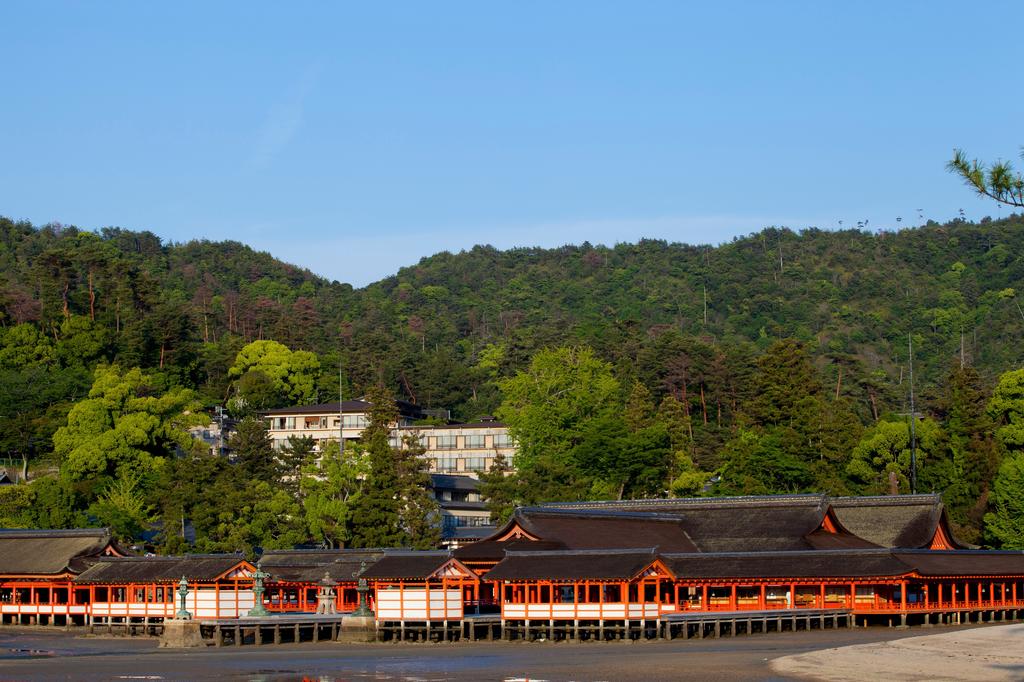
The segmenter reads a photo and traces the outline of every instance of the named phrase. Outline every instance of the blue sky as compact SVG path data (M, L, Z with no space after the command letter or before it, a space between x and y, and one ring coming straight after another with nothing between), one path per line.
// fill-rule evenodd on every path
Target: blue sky
M169 241L236 239L337 280L363 285L436 252L489 243L499 247L633 241L643 236L715 244L771 225L837 227L868 219L871 230L915 223L919 207L931 218L998 216L998 206L975 198L943 169L954 145L984 159L1015 158L1024 139L1024 98L1017 77L1024 6L1019 3L909 2L764 2L264 3L7 2L0 4L0 215L94 229L109 225L151 230Z

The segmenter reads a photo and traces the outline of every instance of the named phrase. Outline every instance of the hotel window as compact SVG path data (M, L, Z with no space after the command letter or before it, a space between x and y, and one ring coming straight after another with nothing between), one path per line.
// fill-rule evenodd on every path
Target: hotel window
M466 470L475 471L486 471L488 468L488 458L482 457L467 457L465 460L465 464Z
M512 447L512 440L508 434L497 434L493 436L493 443L495 448L507 448Z
M474 434L464 436L465 442L465 448L470 449L481 449L485 447L485 436L482 434Z
M367 420L364 414L351 414L353 415L346 414L344 417L344 428L365 428L367 424Z
M295 417L280 417L271 420L271 427L277 430L291 430L295 429Z
M439 458L435 460L436 466L438 472L451 472L458 471L459 458L447 458Z
M457 446L457 437L453 435L442 435L436 437L436 449L455 449Z

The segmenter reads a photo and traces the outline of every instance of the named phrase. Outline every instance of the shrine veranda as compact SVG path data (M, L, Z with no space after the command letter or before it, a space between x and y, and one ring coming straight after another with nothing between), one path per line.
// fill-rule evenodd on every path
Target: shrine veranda
M184 610L188 617L227 632L251 628L260 644L259 623L303 622L338 614L338 622L359 607L362 592L381 639L603 639L650 637L699 637L778 630L880 624L903 626L1016 619L1024 613L1024 552L979 550L955 538L939 496L833 497L822 495L583 502L517 509L511 520L489 537L451 551L364 549L266 551L255 564L237 555L133 556L117 545L106 530L0 530L0 619L4 625L46 625L152 631ZM255 622L258 591L267 614Z

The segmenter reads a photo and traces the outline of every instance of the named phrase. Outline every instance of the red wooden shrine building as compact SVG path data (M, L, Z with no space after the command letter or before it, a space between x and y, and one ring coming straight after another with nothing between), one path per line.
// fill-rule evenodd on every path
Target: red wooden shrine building
M503 627L534 622L583 624L650 623L687 614L798 612L802 610L844 610L860 620L916 624L957 621L988 612L1015 618L1024 607L1024 553L979 550L956 540L938 495L835 498L822 495L587 502L518 509L510 521L489 537L451 552L416 552L396 549L267 551L259 561L268 576L263 601L270 612L313 612L321 582L335 585L335 605L340 613L356 608L358 579L366 579L378 623L398 627L456 623L482 613L499 614ZM0 612L4 623L73 624L159 620L173 614L177 581L185 575L196 618L224 619L244 616L253 605L253 564L236 555L194 555L179 557L127 557L105 531L0 531Z

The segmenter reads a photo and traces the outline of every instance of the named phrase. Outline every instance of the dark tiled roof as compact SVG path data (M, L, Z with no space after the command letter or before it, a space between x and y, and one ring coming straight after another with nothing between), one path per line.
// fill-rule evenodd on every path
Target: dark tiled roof
M823 529L819 529L807 535L805 539L811 548L819 550L860 549L879 548L879 546L850 533L846 532L831 533Z
M547 507L558 509L575 509L582 513L619 511L676 518L695 546L695 551L707 552L800 550L814 548L806 537L818 529L827 509L827 496L814 494L806 495L756 496L725 498L683 498L587 502L552 505Z
M440 425L411 425L400 427L404 430L411 430L428 429L432 430L449 429L472 429L505 428L507 424L497 421L476 421L478 422L460 423L452 423Z
M165 582L176 581L184 576L187 580L210 581L228 572L245 561L241 555L216 554L212 555L159 556L139 557L102 557L74 580L78 583L120 583Z
M100 555L113 545L108 529L43 530L0 529L0 575L53 575L84 570L86 559Z
M725 504L710 506L682 515L682 524L701 552L758 551L779 551L809 549L813 548L806 538L820 526L825 510L810 501L803 504L784 504L754 509L742 504L733 505Z
M909 567L884 550L859 550L845 551L813 550L809 551L766 552L745 552L710 554L664 554L662 558L679 579L779 578L850 577L900 576L910 572Z
M692 549L661 546L661 551L698 551L702 552L802 550L815 548L807 536L819 528L827 508L825 497L820 495L796 495L767 498L712 498L627 501L623 503L583 503L576 505L552 505L544 509L567 512L571 510L581 515L630 514L638 518L652 518L673 519L692 543ZM637 542L646 546L657 544L638 539L633 541L627 535L626 542ZM856 544L856 539L846 537L847 542Z
M893 555L906 564L914 568L923 576L993 576L1010 575L1017 576L1024 575L1024 552L1007 552L972 550L943 551L939 550L920 550L912 552L893 551Z
M264 552L260 560L260 567L270 575L269 581L292 582L320 582L326 572L335 582L354 582L363 571L384 556L384 549L339 549L337 550L276 550Z
M654 547L662 551L698 551L678 518L653 514L643 514L609 511L580 511L568 509L534 508L519 508L512 519L531 535L547 541L559 543L568 549L644 549Z
M437 500L438 504L440 508L445 510L466 511L475 511L482 512L488 510L486 503L481 501L465 501L443 500Z
M653 550L649 549L645 551L621 550L596 550L521 552L508 551L506 557L484 576L484 580L578 580L593 579L598 580L631 579L647 567L657 558Z
M452 490L474 492L479 490L480 484L479 480L471 476L430 473L431 487L436 490Z
M526 539L516 539L508 541L489 540L485 539L454 549L454 556L458 559L464 561L498 561L504 557L506 550L525 551L552 550L566 549L562 542L544 541L533 541Z
M891 548L920 548L929 546L944 515L941 499L938 495L901 495L899 496L845 497L832 498L831 503L838 519L852 533L879 546ZM960 543L951 537L953 542Z
M363 577L370 579L425 579L434 573L452 558L451 552L445 551L386 551L383 557L364 572Z
M721 498L687 498L581 502L545 505L549 508L603 511L614 510L677 515L691 538L702 552L795 550L817 548L848 548L857 547L918 548L928 546L940 523L955 546L970 547L956 540L949 531L940 497L936 495L911 495L831 498L821 494ZM830 538L815 532L829 506L841 528L838 534Z
M266 416L335 414L340 412L349 413L365 413L369 411L371 403L361 400L347 400L342 403L337 401L312 405L278 408L267 410L261 413ZM423 414L421 406L396 399L395 403L401 415L411 417L419 417Z
M459 526L446 533L446 539L477 539L485 537L491 534L494 530L494 526Z
M614 511L657 512L669 514L682 511L741 505L746 508L759 508L797 505L802 506L809 505L823 507L828 498L823 494L793 494L786 495L744 496L713 498L706 497L688 498L650 498L644 499L587 501L545 504L544 508L579 509L588 509Z

